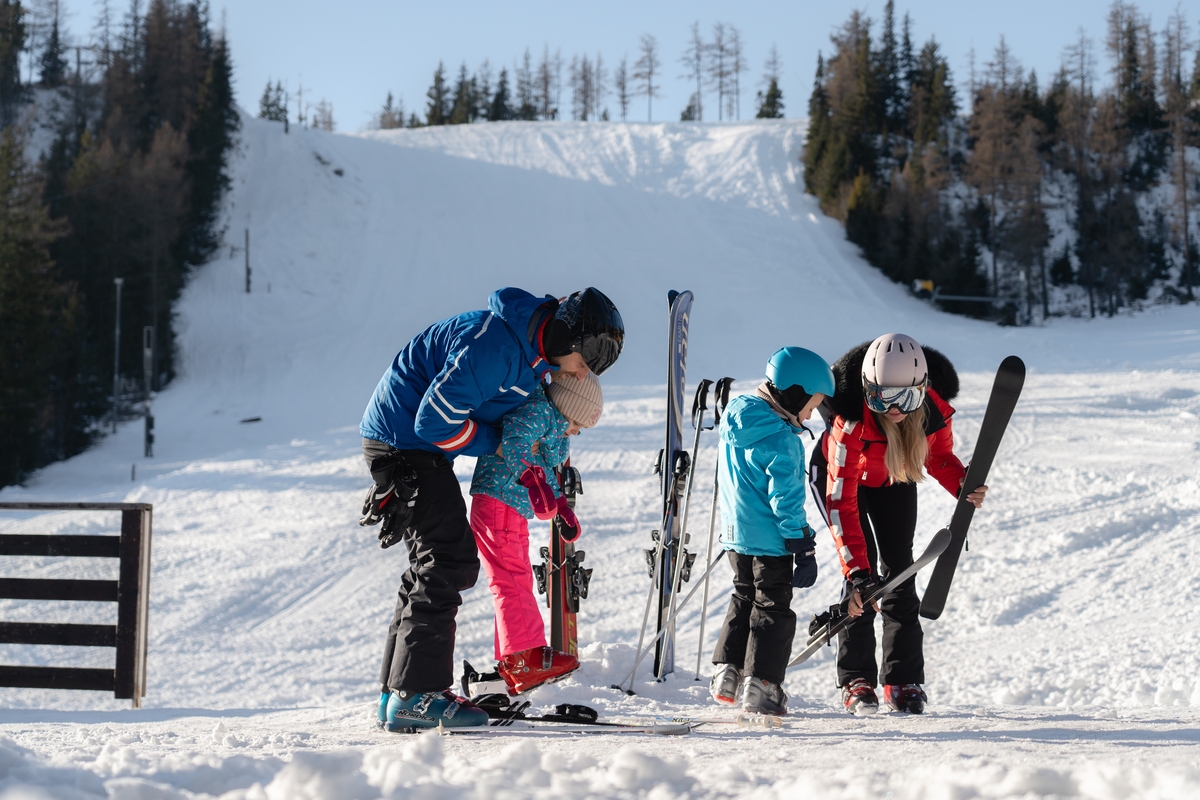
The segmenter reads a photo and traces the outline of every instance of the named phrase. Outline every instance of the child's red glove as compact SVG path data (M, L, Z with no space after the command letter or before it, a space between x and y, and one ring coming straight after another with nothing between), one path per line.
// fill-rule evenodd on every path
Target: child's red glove
M543 521L553 519L558 513L554 494L547 482L544 470L539 466L528 466L518 479L527 488L531 505L536 518Z
M581 532L581 528L573 509L569 506L566 498L561 496L556 499L557 507L557 515L561 521L560 532L561 538L566 542L570 543L574 542L578 539Z

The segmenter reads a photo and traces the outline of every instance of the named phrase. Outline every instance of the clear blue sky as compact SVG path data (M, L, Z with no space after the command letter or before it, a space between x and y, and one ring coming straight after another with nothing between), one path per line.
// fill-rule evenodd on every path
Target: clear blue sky
M225 4L212 0L213 15L218 24L223 13L234 60L238 103L254 114L265 82L280 78L292 93L302 81L307 99L331 101L339 131L364 129L390 90L423 116L426 92L439 59L454 74L463 60L473 71L486 56L495 68L510 66L528 45L537 57L546 43L569 60L572 53L602 53L609 68L625 53L634 61L641 33L657 36L664 66L663 97L654 101L654 120L677 120L691 92L679 62L692 21L698 21L706 38L718 19L741 28L750 66L743 88L742 116L750 116L763 63L773 42L778 47L784 66L782 86L787 116L804 116L818 51L830 52L829 35L858 7L876 21L882 18L883 0L858 3L805 0L765 0L757 2L609 0L590 4L533 0L514 2L375 0L242 0ZM910 12L918 45L934 35L942 45L960 85L966 81L969 50L975 47L977 65L985 65L1002 34L1023 66L1035 68L1043 82L1057 69L1064 45L1076 39L1081 25L1097 45L1097 78L1106 81L1108 64L1102 49L1108 4L1100 0L1009 0L982 2L955 0L897 1L897 17ZM1138 5L1160 32L1178 0L1145 0ZM72 28L80 32L91 26L91 0L72 0ZM630 120L646 120L645 98L631 106ZM1194 36L1200 17L1200 7L1185 3ZM607 104L619 116L614 97ZM715 97L706 101L715 112Z

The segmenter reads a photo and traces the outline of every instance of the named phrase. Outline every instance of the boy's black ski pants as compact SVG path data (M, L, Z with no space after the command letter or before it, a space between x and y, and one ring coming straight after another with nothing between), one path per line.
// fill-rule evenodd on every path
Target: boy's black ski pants
M796 616L790 606L792 595L791 581L795 562L793 556L751 556L729 551L727 555L733 571L734 588L727 613L712 660L715 665L731 664L740 668L746 677L756 677L775 684L782 684L790 654L796 626Z
M476 545L459 484L448 459L444 455L408 449L399 453L417 473L418 491L413 519L414 535L405 536L409 564L402 577L393 619L389 628L380 675L380 683L388 689L419 693L441 691L454 685L454 651L457 608L462 604L461 592L475 585L480 567ZM375 457L396 452L389 444L364 438L363 451L368 467Z

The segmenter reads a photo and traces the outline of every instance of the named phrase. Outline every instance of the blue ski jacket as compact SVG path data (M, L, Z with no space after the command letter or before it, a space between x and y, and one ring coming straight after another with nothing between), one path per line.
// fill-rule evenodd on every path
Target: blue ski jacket
M561 493L553 470L569 458L569 440L567 433L570 423L549 400L542 387L538 386L528 399L502 418L502 457L493 453L481 455L477 461L470 490L471 495L484 495L500 500L528 519L534 516L527 489L518 479L528 466L541 466L545 471L548 484L556 496ZM532 444L541 441L537 456L532 453Z
M783 540L803 537L807 522L804 506L806 497L804 448L798 430L778 416L765 400L755 395L741 395L730 401L721 420L719 460L719 494L722 517L725 527L722 542L725 549L752 556L782 556L790 554Z
M455 456L493 454L502 440L498 424L502 416L529 397L552 369L542 356L538 340L554 298L540 298L518 288L499 289L489 297L488 310L472 311L437 322L411 340L395 358L380 380L365 411L360 427L362 437L385 442L401 450L421 450L443 454L452 460Z

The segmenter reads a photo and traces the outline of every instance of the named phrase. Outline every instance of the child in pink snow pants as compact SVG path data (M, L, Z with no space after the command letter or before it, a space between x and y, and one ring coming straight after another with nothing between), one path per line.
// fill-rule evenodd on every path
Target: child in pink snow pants
M560 515L577 538L580 526L559 490L554 470L569 457L569 436L596 424L602 412L603 398L598 378L590 372L585 380L555 373L555 380L545 387L539 386L524 403L503 417L503 435L499 453L479 457L471 485L472 504L470 522L495 603L495 650L497 670L512 695L561 678L578 668L578 658L548 648L540 608L534 593L527 519L536 516L544 521Z

